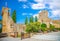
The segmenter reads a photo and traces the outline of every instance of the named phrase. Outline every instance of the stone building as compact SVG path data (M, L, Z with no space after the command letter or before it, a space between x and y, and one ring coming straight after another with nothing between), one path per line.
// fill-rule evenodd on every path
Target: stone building
M9 36L10 33L14 34L14 32L16 32L20 33L25 31L26 27L26 25L22 24L18 24L14 23L14 22L10 16L9 9L10 8L4 7L6 8L2 8L2 33L7 33ZM38 21L42 23L48 24L47 25L48 29L50 24L51 22L55 27L59 28L60 26L60 20L53 20L49 18L48 17L48 11L46 10L44 10L40 12L39 15Z
M42 23L45 23L47 26L48 29L50 24L51 24L55 26L57 28L59 28L60 26L60 20L53 20L49 18L48 17L48 11L46 10L42 10L39 14L39 16L38 21Z
M53 26L54 24L56 28L60 28L60 20L53 20Z
M8 8L4 8L3 6L2 11L2 33L9 32L11 32L10 24L9 15L9 9Z
M39 22L44 23L46 24L49 29L49 25L51 21L52 20L48 18L48 11L44 10L40 12L39 15Z
M9 9L10 8L4 7L2 9L2 33L7 33L8 35L12 34L13 36L15 32L16 32L20 33L24 31L26 26L24 25L14 23L14 22L10 16Z

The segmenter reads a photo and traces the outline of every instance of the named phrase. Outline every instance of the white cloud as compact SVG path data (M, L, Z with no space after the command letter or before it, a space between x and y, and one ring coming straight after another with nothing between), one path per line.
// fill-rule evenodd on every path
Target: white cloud
M60 3L58 2L53 2L49 4L51 9L55 9L60 8Z
M52 16L49 16L53 18L54 17L60 17L60 10L53 10L52 12Z
M40 9L45 8L45 5L42 3L38 3L36 4L32 4L31 7L33 9Z
M36 2L40 3L44 1L45 0L33 0Z
M59 18L57 17L60 17L60 0L53 0L53 1L49 3L50 7L51 10L52 8L52 16L50 16L51 18L55 17Z
M39 9L46 8L45 5L45 4L49 4L49 8L53 11L50 12L52 12L52 16L49 16L53 18L54 17L60 17L60 0L35 0L33 1L37 2L37 4L33 4L32 7L32 9ZM35 16L35 15L34 14L34 16Z
M60 14L60 10L55 10L54 12L53 10L53 15L58 16L56 15L60 15L59 12Z
M28 0L17 0L20 2L26 2Z
M60 9L60 0L34 0L35 2L45 5L45 4L49 4L51 9Z
M53 0L44 0L44 3L49 3L53 2Z
M26 5L23 5L24 10L26 8L30 8Z

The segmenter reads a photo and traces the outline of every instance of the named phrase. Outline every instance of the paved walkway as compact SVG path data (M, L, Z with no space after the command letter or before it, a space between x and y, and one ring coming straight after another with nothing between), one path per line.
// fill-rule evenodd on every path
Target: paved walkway
M6 37L5 38L1 38L0 41L50 41L52 40L43 40L31 38L24 39L22 40L20 38L16 38Z
M59 38L60 40L60 32L53 32L55 33L51 33L42 35L34 35L33 37L21 40L20 38L14 38L10 37L0 38L0 41L60 41Z
M41 34L35 35L31 38L37 39L44 40L51 40L56 41L60 41L60 32L50 32L52 33L45 34L39 35Z

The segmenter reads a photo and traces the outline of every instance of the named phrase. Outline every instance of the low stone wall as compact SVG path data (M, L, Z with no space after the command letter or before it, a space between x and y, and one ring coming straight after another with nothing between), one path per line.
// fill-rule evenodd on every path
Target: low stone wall
M8 36L7 33L0 33L0 38L7 37Z
M26 38L30 38L30 33L23 33L22 31L21 36L21 40Z

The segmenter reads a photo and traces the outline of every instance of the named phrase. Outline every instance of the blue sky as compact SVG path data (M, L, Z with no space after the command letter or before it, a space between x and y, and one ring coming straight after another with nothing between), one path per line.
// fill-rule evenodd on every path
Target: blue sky
M12 14L13 10L16 10L16 17L17 15L16 19L17 23L19 23L23 24L25 20L26 17L30 18L28 17L32 16L34 16L32 17L37 16L38 18L38 13L42 11L40 10L47 10L49 13L48 17L52 19L60 19L60 7L59 3L60 5L60 0L0 0L0 14L2 10L2 7L6 7L6 3L7 5L7 7L10 8L10 16ZM0 17L1 19L1 14Z

